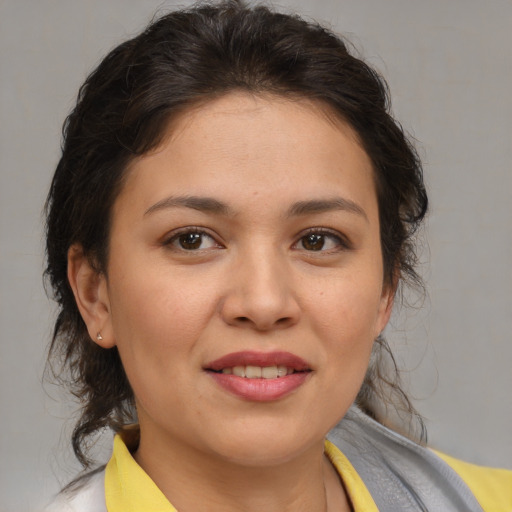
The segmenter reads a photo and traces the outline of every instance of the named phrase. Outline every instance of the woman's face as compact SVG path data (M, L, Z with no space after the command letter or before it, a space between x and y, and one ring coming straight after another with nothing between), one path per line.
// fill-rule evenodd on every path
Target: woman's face
M392 293L384 287L377 202L370 161L348 125L330 120L319 106L309 102L232 93L188 112L175 121L160 148L132 162L124 186L114 205L107 276L100 284L105 304L102 345L116 344L135 395L144 446L157 450L170 445L216 458L252 465L283 462L321 441L327 432L345 414L361 386L374 340L388 321Z

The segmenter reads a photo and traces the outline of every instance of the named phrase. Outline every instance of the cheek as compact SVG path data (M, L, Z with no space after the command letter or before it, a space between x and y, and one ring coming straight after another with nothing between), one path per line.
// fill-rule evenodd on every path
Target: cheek
M157 272L133 273L128 276L113 276L110 295L111 299L111 316L116 343L128 374L147 372L147 368L153 368L157 373L174 371L181 357L192 357L194 346L211 314L212 306L212 299L205 290L200 291L190 282L182 282L177 275L172 278L164 273Z
M194 350L208 317L210 309L205 301L205 296L196 292L193 287L182 286L174 279L162 279L161 274L153 278L149 273L140 279L132 274L129 279L116 280L111 295L111 310L114 333L118 350L129 381L135 394L137 403L147 410L157 409L162 402L178 404L182 401L182 395L187 396L186 389L188 382L184 377L187 362L194 361ZM182 393L170 393L177 385Z
M374 340L377 335L377 326L379 315L380 298L379 286L375 286L375 282L365 282L354 280L348 280L318 292L315 299L311 301L310 307L313 312L311 316L314 329L319 339L323 339L326 346L326 352L331 364L355 369L365 369L369 359Z
M326 286L320 285L317 289L317 293L312 295L309 307L315 311L314 317L318 320L318 324L324 328L333 330L342 336L351 334L357 337L370 333L372 337L380 314L381 296L382 291L380 278L360 278L353 274L333 280Z

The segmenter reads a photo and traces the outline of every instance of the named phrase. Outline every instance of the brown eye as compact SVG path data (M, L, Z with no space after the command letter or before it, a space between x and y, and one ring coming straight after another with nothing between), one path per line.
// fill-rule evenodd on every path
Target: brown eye
M186 233L178 237L178 242L181 248L188 250L195 250L201 248L202 240L203 236L198 233Z
M214 248L219 246L215 240L211 236L206 233L198 231L184 231L177 234L164 244L175 249L185 251L193 251L204 250Z
M302 245L304 249L311 251L318 251L322 250L325 244L325 236L320 234L316 234L312 233L302 238Z
M345 249L350 249L350 243L341 235L324 230L312 230L299 238L298 242L294 244L294 248L311 252L324 252L341 251Z

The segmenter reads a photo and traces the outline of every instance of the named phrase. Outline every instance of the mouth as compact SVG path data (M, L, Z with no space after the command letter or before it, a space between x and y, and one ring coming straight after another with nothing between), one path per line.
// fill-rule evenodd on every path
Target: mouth
M277 351L268 353L251 351L245 351L228 354L207 364L204 369L212 372L252 379L262 378L267 379L281 378L294 373L311 371L309 364L301 358L288 352Z
M309 376L313 371L306 361L288 352L280 352L264 353L247 351L229 354L209 363L202 369L211 374L214 380L223 389L245 400L262 402L280 399L294 391L307 382Z
M273 379L280 378L296 373L296 370L281 365L277 366L276 365L263 367L249 365L245 366L236 366L229 368L224 368L214 373L221 373L225 375L233 375L249 379Z

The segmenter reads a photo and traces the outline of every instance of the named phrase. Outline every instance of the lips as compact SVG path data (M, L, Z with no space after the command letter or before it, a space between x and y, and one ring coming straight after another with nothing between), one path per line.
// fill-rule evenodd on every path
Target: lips
M306 361L296 355L286 352L276 352L266 353L247 351L228 354L207 364L204 368L221 388L245 400L262 402L277 400L286 396L304 384L310 375L312 370Z
M291 369L295 371L306 371L310 370L308 363L301 358L288 352L273 352L267 353L248 351L243 351L229 354L211 362L206 365L204 369L215 371L221 371L226 368L233 368L239 366L249 366L262 367L283 366Z

